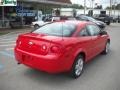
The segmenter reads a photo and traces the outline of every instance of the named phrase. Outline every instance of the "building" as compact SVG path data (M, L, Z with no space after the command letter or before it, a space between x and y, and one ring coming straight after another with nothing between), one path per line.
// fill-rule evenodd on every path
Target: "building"
M11 17L16 17L18 16L22 18L24 17L29 20L33 20L29 18L34 17L35 17L36 13L34 12L39 11L43 12L42 13L42 14L47 15L52 13L52 9L55 8L59 8L63 6L70 5L71 5L71 4L70 0L17 0L17 6L0 6L0 12L3 12L1 13L0 14L0 27L8 27L10 22L13 18Z

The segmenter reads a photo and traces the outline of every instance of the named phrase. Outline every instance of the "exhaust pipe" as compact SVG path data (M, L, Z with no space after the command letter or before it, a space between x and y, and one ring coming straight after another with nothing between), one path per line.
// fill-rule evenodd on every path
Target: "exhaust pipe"
M20 65L22 63L18 62L17 64Z

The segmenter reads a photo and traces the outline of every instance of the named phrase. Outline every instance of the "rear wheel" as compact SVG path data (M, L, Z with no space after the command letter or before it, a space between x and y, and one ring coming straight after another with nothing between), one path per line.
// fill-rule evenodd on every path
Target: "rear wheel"
M76 59L72 67L71 74L71 75L73 78L77 78L82 74L84 65L84 57L81 55L79 55Z

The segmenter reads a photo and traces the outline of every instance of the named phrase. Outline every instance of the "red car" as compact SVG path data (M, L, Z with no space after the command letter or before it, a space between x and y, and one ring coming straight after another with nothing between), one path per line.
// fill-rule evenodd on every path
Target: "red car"
M23 64L32 68L38 69L49 73L53 73L70 72L71 75L75 78L79 77L80 76L82 72L84 67L84 63L88 62L90 60L97 55L101 53L107 54L109 51L110 42L110 38L106 31L100 30L99 27L92 23L83 21L63 21L59 22L56 22L45 25L34 31L30 33L19 35L19 36L16 43L15 51L15 55L16 59L19 64Z

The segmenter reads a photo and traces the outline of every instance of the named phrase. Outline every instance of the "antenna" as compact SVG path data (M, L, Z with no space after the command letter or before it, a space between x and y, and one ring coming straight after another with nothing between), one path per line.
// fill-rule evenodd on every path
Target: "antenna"
M64 40L63 37L63 32L64 34L63 29L63 23L65 22L62 22L62 40Z

